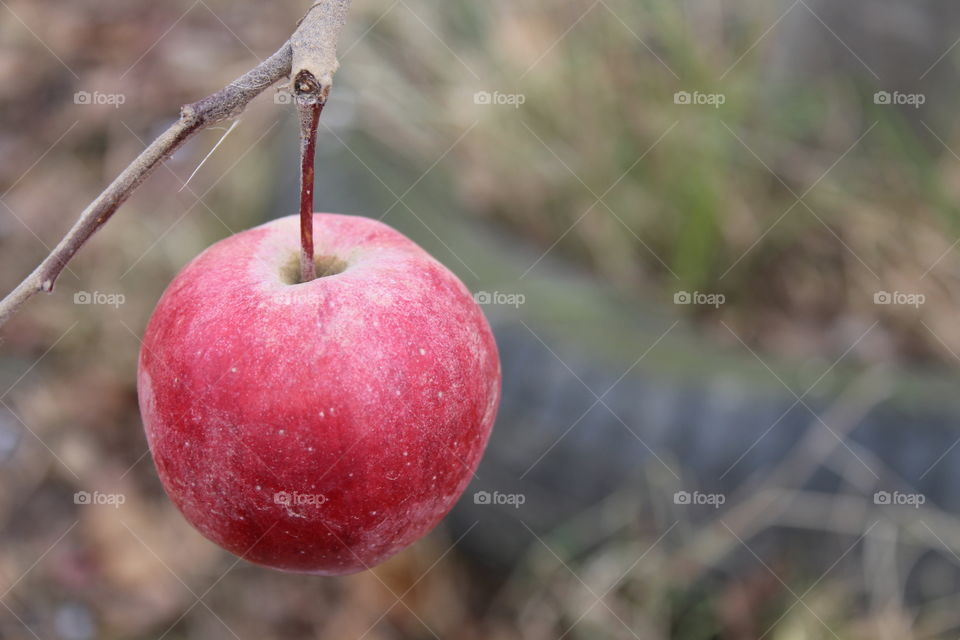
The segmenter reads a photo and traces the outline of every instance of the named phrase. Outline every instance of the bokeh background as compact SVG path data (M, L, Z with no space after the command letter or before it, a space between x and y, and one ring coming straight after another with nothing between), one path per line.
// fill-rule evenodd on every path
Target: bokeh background
M150 461L136 404L135 371L140 335L163 288L186 262L218 239L296 210L296 121L282 93L266 91L185 185L226 129L203 132L159 169L72 262L53 295L35 298L0 334L0 639L321 638L659 639L951 638L960 631L960 402L956 372L960 353L960 133L957 129L960 6L934 0L738 0L723 3L673 0L356 1L340 48L342 67L320 130L317 188L319 209L381 218L421 243L475 291L497 333L504 370L504 401L487 456L454 513L426 539L373 571L338 579L276 573L237 560L194 532L166 498ZM91 199L176 116L179 106L213 92L270 54L287 38L307 2L0 0L0 290L9 291L45 256ZM82 504L88 493L111 503Z

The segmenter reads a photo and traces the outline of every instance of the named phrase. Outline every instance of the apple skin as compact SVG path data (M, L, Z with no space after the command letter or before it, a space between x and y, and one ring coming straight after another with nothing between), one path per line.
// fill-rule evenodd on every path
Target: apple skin
M451 272L405 236L378 221L360 217L314 213L315 256L341 259L344 271L301 284L287 284L299 254L299 217L282 218L224 239L197 256L170 284L149 321L139 358L138 395L147 438L161 481L174 504L203 535L246 560L283 570L330 575L353 573L378 564L425 535L445 516L471 480L490 435L500 397L501 373L495 341L484 315L465 286Z

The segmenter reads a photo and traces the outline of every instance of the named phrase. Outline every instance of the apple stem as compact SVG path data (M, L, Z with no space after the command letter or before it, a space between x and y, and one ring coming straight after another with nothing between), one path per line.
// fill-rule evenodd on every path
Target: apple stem
M300 187L300 229L301 233L300 282L309 282L316 278L313 237L314 188L316 144L319 120L326 98L319 93L319 85L311 73L305 70L300 72L293 82L300 122L301 156Z

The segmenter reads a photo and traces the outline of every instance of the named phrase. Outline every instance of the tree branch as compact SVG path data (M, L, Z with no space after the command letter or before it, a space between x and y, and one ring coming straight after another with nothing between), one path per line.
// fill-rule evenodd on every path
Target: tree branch
M350 4L350 0L322 0L312 6L291 37L280 49L256 67L217 92L182 108L180 118L144 150L82 213L79 219L61 241L31 274L0 302L0 327L28 300L41 291L50 292L65 266L96 231L100 229L150 174L196 133L222 122L236 118L255 97L280 80L292 76L294 93L298 96L312 96L322 105L328 94L337 68L336 47Z

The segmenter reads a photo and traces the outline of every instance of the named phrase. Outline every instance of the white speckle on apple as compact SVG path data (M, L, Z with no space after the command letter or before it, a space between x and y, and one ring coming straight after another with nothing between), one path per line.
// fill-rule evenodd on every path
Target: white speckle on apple
M419 352L421 356L426 355L426 350L420 347Z

